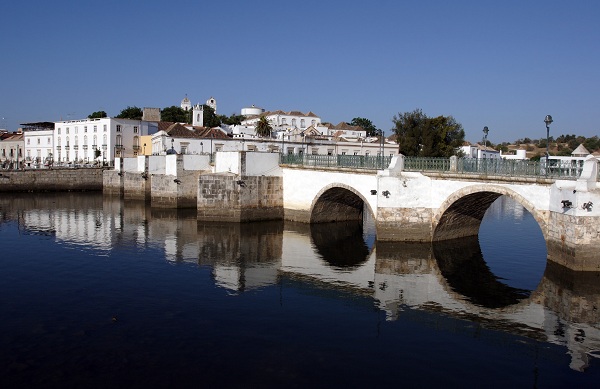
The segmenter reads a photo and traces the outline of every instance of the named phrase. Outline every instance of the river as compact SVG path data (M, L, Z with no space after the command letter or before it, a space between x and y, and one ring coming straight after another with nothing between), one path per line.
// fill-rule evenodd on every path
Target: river
M152 209L141 203L127 203L95 193L4 194L0 199L0 281L0 386L4 388L33 388L266 387L371 387L377 385L412 387L597 387L600 377L600 273L575 273L546 262L546 246L538 224L523 207L502 196L486 213L478 237L440 244L377 243L372 222L316 225L282 222L197 224L194 212Z

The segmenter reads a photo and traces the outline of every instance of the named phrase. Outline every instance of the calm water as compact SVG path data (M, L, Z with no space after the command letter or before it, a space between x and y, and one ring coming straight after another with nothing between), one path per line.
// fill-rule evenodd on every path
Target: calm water
M546 264L546 247L540 229L528 211L502 197L487 212L478 238L438 245L375 243L372 225L343 224L312 226L291 223L197 224L193 213L152 210L139 203L127 203L93 194L1 196L0 200L0 235L3 245L0 261L0 387L121 388L176 387L372 387L378 385L401 387L599 387L600 377L599 273L580 275Z

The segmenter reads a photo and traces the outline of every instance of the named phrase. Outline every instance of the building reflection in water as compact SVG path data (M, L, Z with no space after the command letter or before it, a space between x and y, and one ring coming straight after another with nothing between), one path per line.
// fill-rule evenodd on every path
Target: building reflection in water
M490 270L485 261L477 238L434 244L417 244L378 242L369 248L361 225L350 223L315 225L285 222L197 224L195 211L150 209L145 203L128 202L95 194L48 194L41 196L25 195L15 198L0 198L0 221L17 220L23 232L51 236L59 243L100 256L121 246L133 246L143 256L150 247L164 253L165 260L174 264L185 263L210 268L215 284L234 294L278 284L282 277L292 278L319 288L338 288L348 293L371 296L376 307L386 312L386 320L396 320L407 308L431 311L474 322L485 327L565 346L571 356L571 368L582 371L588 366L590 357L599 357L600 343L600 273L576 273L549 262L538 288L532 291L508 286Z

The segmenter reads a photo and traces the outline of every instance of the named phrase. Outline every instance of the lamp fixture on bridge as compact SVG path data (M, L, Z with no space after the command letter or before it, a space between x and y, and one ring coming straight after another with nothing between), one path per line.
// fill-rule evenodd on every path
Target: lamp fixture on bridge
M146 180L148 179L148 173L145 171L141 173L142 179L143 177L145 181Z
M371 195L376 195L377 194L377 190L370 190Z
M179 185L181 183L180 179L176 178L175 180L174 178L174 182Z
M242 180L237 180L236 183L241 187L246 187L246 183Z
M563 200L561 201L563 208L571 208L572 206L572 202L569 200Z
M386 197L387 198L389 197L390 193L388 190L386 190L382 192L382 195Z
M544 121L546 125L547 133L547 138L546 157L546 163L548 162L549 154L549 127L553 120L551 115L546 115Z
M593 206L593 203L590 201L582 204L582 209L589 211L591 211Z
M123 172L121 171L117 173L119 176L123 176Z
M483 142L484 150L488 149L487 148L487 138L489 131L488 127L486 126L485 125L483 129L484 137Z

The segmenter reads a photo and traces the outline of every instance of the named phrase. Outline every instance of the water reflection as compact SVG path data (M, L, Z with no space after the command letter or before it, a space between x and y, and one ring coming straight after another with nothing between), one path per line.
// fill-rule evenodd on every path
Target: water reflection
M25 195L15 198L0 198L0 223L17 222L21 231L43 236L67 247L89 252L91 256L107 256L123 247L143 259L153 257L159 252L164 260L174 265L191 265L210 269L213 282L218 287L238 295L251 290L257 291L279 283L283 276L319 288L338 288L352 295L369 296L377 308L385 312L387 321L397 320L406 310L435 312L476 323L485 327L565 346L571 356L571 368L582 371L589 365L590 358L597 357L600 349L600 282L600 273L579 274L549 263L537 289L531 290L510 286L492 272L484 260L478 239L466 239L432 245L377 242L371 250L365 243L362 226L351 223L339 223L313 226L286 222L197 224L194 212L149 209L146 204L87 194Z
M433 252L442 275L454 291L461 294L474 304L489 308L500 308L517 303L530 295L530 291L512 287L507 285L490 270L483 257L479 243L478 237L467 237L462 239L440 242L436 242L433 246Z

